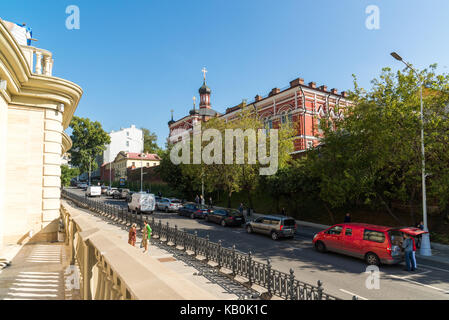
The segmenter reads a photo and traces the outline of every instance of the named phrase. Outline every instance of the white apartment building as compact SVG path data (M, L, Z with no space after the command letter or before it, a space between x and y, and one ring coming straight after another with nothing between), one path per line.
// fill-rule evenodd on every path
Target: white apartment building
M107 145L103 155L103 163L113 162L120 151L135 153L139 153L143 152L143 131L135 127L136 126L132 124L130 128L122 128L118 131L112 131L109 133L111 140L111 144Z

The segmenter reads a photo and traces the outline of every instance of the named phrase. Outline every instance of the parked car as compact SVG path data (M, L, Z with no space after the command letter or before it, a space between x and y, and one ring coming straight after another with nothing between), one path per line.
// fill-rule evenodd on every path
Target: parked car
M86 191L88 187L89 187L87 183L82 183L81 185L80 183L80 188L84 191Z
M177 199L164 198L160 198L159 201L156 201L157 207L157 209L163 211L167 212L171 211L175 212L179 210L179 209L182 205L181 201Z
M391 264L395 264L400 262L404 259L404 255L401 249L401 245L403 240L403 234L406 233L412 236L418 236L427 232L417 228L397 228L360 223L345 223L335 225L316 234L313 239L313 243L317 251L322 252L330 251L364 259L368 265Z
M101 188L101 194L106 194L106 193L109 188L108 186L102 185Z
M144 212L149 213L153 213L155 209L155 198L154 194L151 194L143 192L136 192L131 195L131 199L129 203L128 204L128 211L131 212L141 213Z
M245 223L245 219L243 215L238 210L232 209L217 209L205 216L205 221L209 221L212 222L217 223L224 227L229 226L240 226Z
M88 197L100 197L101 195L101 187L99 186L91 186L87 187L85 194Z
M108 187L108 188L106 192L107 197L108 196L112 196L112 195L114 191L118 190L117 188L113 187Z
M180 215L189 217L193 219L198 218L202 218L203 220L205 216L213 211L208 208L207 206L194 203L186 203L181 207L179 208L178 213Z
M268 235L270 235L273 240L277 240L282 237L293 238L297 228L296 222L293 218L284 216L276 215L267 215L257 218L256 220L247 222L245 228L248 233L258 233Z
M128 194L130 193L130 190L128 189L123 189L119 188L112 193L112 197L115 199L126 199Z

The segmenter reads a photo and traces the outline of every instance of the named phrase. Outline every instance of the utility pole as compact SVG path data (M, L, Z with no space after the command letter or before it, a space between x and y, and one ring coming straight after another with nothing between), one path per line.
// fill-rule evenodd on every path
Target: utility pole
M423 99L422 95L423 91L423 83L422 78L412 66L408 63L403 60L395 51L390 54L397 60L404 63L407 67L411 69L419 79L420 91L420 107L421 129L421 152L422 162L421 166L422 168L421 172L422 178L422 199L424 231L428 233L422 234L422 238L420 250L420 254L424 256L432 256L431 250L430 239L428 231L427 214L426 184L426 179L427 175L425 171L425 156L424 133L424 127L423 104Z

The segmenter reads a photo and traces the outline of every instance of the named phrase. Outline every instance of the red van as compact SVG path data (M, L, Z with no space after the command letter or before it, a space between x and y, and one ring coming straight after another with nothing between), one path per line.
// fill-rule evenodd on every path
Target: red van
M360 223L341 223L333 226L316 234L313 239L313 243L317 251L322 252L330 251L364 259L368 265L393 264L400 262L405 258L401 250L401 246L403 239L403 232L413 236L418 236L426 232L416 228L406 227L408 228L397 228Z

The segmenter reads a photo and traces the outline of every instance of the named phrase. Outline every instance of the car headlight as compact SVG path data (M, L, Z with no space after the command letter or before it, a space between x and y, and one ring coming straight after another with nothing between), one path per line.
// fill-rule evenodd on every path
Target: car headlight
M315 234L313 238L314 240L316 238L318 234Z

